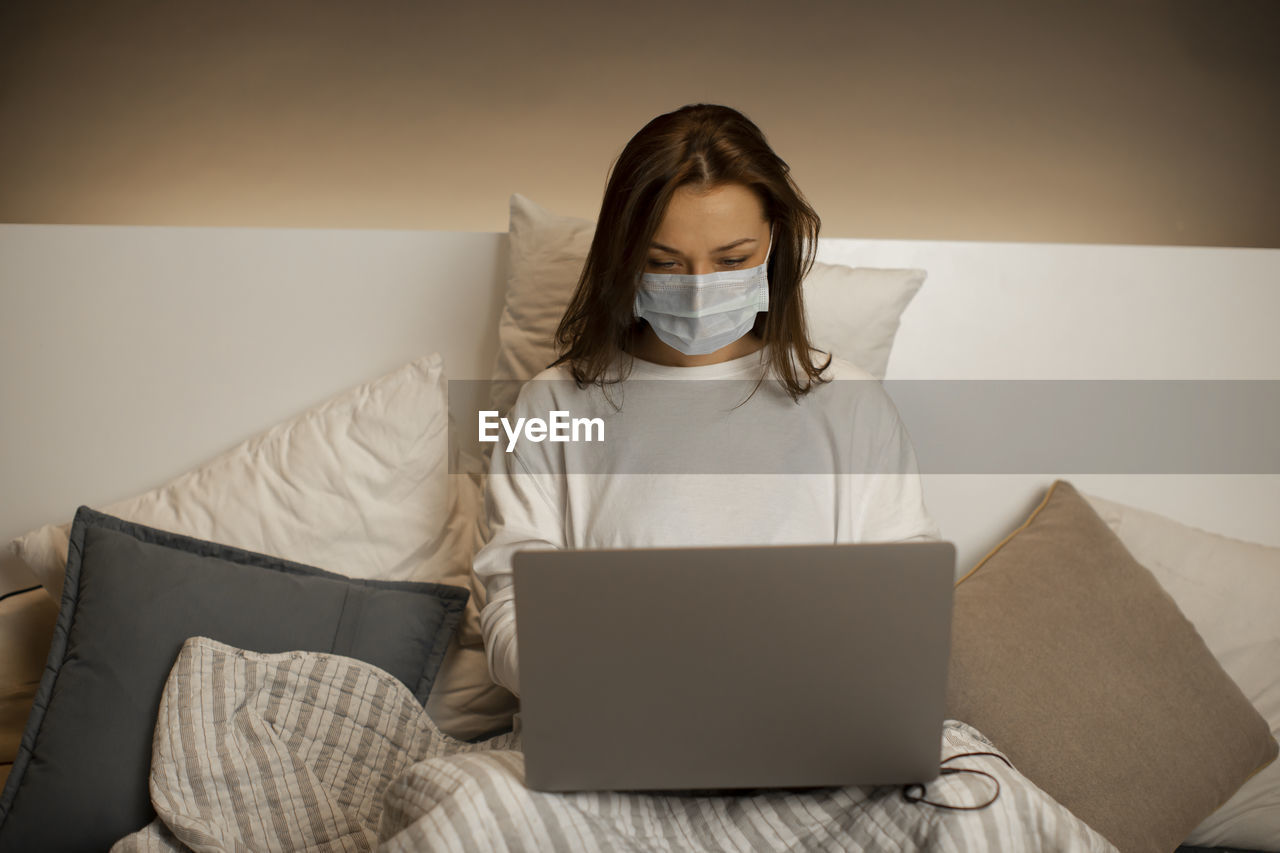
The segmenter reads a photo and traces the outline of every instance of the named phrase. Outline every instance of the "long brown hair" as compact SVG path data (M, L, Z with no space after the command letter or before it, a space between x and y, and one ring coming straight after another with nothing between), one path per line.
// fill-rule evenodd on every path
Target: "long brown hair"
M591 246L575 291L554 336L560 355L552 365L567 362L578 386L618 382L626 375L605 379L605 372L625 350L641 320L633 314L638 281L648 258L649 247L676 189L686 185L709 187L738 182L756 193L773 228L773 249L768 263L769 311L758 314L753 330L768 345L771 366L794 402L820 382L831 357L820 367L814 364L803 309L801 284L813 265L821 221L791 178L789 166L771 149L759 128L740 112L724 106L695 103L652 119L628 142L611 169Z

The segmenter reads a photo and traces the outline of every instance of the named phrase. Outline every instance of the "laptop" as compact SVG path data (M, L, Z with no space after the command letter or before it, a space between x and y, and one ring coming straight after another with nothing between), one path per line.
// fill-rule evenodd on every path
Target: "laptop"
M944 716L955 564L954 543L929 542L519 551L513 558L526 786L541 791L651 790L707 790L910 784L938 777Z

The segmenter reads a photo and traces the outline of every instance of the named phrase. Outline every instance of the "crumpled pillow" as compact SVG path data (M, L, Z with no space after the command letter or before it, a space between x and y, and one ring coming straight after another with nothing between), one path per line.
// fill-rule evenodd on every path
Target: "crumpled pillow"
M426 710L443 730L464 740L511 727L515 698L489 678L478 617L485 591L472 581L471 558L482 541L480 484L475 476L449 473L461 469L450 461L448 400L443 360L437 352L338 395L241 443L237 447L149 492L94 509L133 522L315 566L356 578L442 582L469 588L473 594L431 693ZM8 543L11 552L24 561L57 602L60 598L70 527L69 522L39 528Z

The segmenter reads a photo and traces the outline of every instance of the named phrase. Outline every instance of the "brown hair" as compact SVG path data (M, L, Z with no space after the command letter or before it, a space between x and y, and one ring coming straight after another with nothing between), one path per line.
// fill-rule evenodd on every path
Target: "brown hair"
M611 169L591 246L575 291L554 336L560 355L552 365L567 361L578 386L619 381L622 377L606 380L603 373L625 349L641 319L633 314L638 281L647 261L650 243L677 188L688 185L710 188L725 183L741 183L756 193L773 228L773 247L768 264L769 310L757 315L753 331L769 346L770 362L789 395L796 402L817 383L828 381L819 376L830 363L830 353L821 368L812 363L800 288L813 263L821 221L791 178L789 166L773 152L759 128L740 112L724 106L696 103L652 119L628 142Z

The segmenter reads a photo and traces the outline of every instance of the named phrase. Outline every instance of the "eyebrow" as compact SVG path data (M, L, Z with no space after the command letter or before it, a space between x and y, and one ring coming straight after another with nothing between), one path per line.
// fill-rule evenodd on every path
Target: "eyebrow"
M711 250L715 253L729 250L737 247L745 243L753 242L758 243L757 238L744 238ZM682 254L678 250L656 242L652 242L651 247L676 255Z

